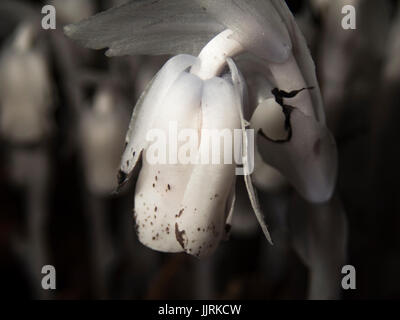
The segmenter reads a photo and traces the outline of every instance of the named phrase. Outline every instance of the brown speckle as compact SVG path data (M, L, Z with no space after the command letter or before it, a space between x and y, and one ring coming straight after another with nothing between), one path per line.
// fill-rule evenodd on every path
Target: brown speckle
M183 207L176 216L177 218L181 216L184 211Z
M117 176L118 184L118 185L122 185L125 181L127 177L127 174L125 173L121 170L120 169Z
M155 206L154 211L155 212L157 212L157 208L158 210L157 206Z
M171 188L169 184L167 186L168 191L169 190L171 190Z
M185 248L185 247L187 243L187 239L185 235L185 230L180 231L177 223L175 223L175 233L176 239L184 250Z

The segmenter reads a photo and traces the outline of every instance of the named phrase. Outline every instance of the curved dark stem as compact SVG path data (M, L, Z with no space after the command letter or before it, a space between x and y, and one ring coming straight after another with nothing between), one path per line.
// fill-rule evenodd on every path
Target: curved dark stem
M277 103L281 105L283 105L283 98L292 98L296 96L299 93L304 90L310 90L314 88L315 87L305 87L307 88L302 88L298 90L294 90L289 92L275 88L271 91L274 96Z
M261 128L259 129L257 133L261 135L264 138L269 141L277 143L284 143L290 141L292 136L292 129L290 121L291 112L293 111L294 107L289 105L285 105L283 104L281 105L282 109L283 114L284 112L285 117L285 121L284 125L285 129L288 133L288 135L286 139L281 139L275 140L270 138L263 132Z
M280 139L276 140L269 138L260 128L258 133L263 137L269 141L277 143L284 143L290 141L292 134L292 129L290 121L290 117L291 113L295 107L293 106L284 104L283 99L286 98L293 98L299 93L304 90L310 90L315 87L306 87L298 90L294 90L289 92L275 88L271 91L274 96L276 102L282 107L282 111L285 116L285 121L284 126L286 131L288 131L288 137L285 139Z

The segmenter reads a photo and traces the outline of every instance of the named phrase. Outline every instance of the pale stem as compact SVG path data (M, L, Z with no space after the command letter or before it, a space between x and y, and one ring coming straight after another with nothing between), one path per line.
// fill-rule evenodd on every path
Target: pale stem
M190 72L205 80L220 75L227 62L227 58L236 56L244 51L244 47L237 41L232 38L233 31L228 28L213 38L201 51L198 57L198 62L193 65ZM269 68L274 78L276 86L281 90L289 92L293 90L298 90L307 86L293 54L292 52L288 59L282 63L268 63ZM296 107L306 115L315 117L316 116L312 106L311 96L309 90L305 90L289 100L288 104Z
M232 57L240 53L244 50L243 46L238 42L230 37L234 32L228 28L213 38L201 51L198 57L199 58L198 63L192 66L191 73L196 75L202 79L205 80L209 79L220 74L227 63L226 60L228 57Z

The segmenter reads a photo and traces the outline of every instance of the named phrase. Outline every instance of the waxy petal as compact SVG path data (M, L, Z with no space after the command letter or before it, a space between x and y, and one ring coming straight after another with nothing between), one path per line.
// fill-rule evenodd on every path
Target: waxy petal
M144 160L137 184L135 195L135 216L139 240L148 247L156 250L168 252L179 252L184 251L198 257L206 256L215 250L219 242L225 234L225 226L229 215L232 210L234 199L233 191L235 180L235 164L197 164L193 165L171 164L149 164ZM170 89L164 100L165 107L156 118L153 128L166 129L169 121L176 121L179 128L210 129L232 129L240 127L240 121L235 109L233 86L221 78L213 78L203 83L198 77L184 72ZM207 147L205 137L201 136L198 158L201 158Z
M139 240L145 245L155 250L167 252L181 252L183 249L176 237L175 226L178 217L183 213L181 204L193 169L192 164L180 165L182 164L159 163L153 164L148 161L153 145L149 145L142 158L142 164L135 190L135 214L136 226ZM192 128L197 131L200 127L200 107L203 83L199 78L186 72L182 72L163 98L162 105L154 119L152 127L163 131L167 140L160 143L159 148L164 148L168 157L171 146L168 142L170 138L175 138L169 136L169 129L170 123L175 122L178 128ZM166 158L167 162L171 158Z
M195 63L196 58L188 55L179 55L172 58L168 61L154 78L145 91L138 100L133 112L126 138L126 146L121 163L119 179L119 183L122 184L126 181L132 171L135 167L143 149L148 145L145 138L148 131L152 126L154 118L160 110L165 107L163 100L171 87L183 71Z
M299 89L303 87L313 87L314 89L309 92L311 97L312 105L316 117L321 123L325 123L325 111L324 113L322 98L315 70L315 65L305 39L298 26L292 14L284 1L278 0L271 0L274 6L284 22L289 32L293 47L292 51L304 79L305 85L294 89Z
M329 130L323 125L317 122L315 118L306 115L294 107L290 114L290 124L292 132L290 140L280 143L269 140L259 134L264 124L262 117L263 109L257 109L251 121L252 126L258 132L257 137L260 153L265 161L279 170L291 183L304 198L312 202L324 202L330 199L332 195L336 181L337 169L337 153L335 141ZM262 108L261 104L258 108Z
M224 146L221 142L221 164L202 164L194 166L182 202L182 214L177 218L176 229L182 237L178 239L186 252L199 257L207 256L215 250L219 242L225 236L225 228L229 214L232 210L234 196L232 194L236 179L235 172L235 164L223 164L223 151ZM222 78L213 78L205 82L201 108L202 112L202 129L230 129L233 139L233 129L240 129L240 119L235 104L235 94L233 86ZM204 153L208 153L210 149L210 141L202 135L198 156L199 161ZM232 151L234 145L232 140Z

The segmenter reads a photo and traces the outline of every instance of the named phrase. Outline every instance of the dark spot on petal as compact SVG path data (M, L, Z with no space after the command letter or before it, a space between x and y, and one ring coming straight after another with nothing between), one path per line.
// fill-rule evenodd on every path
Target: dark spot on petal
M175 223L175 233L176 239L184 250L187 243L187 239L185 239L185 230L180 231L177 223Z
M169 190L171 190L171 188L169 184L167 186L168 191Z
M184 209L181 209L177 215L176 216L176 217L180 217L184 211Z
M157 212L157 208L158 210L157 206L155 206L154 211Z
M119 187L120 186L125 182L125 181L127 177L127 174L121 170L119 170L117 177Z

